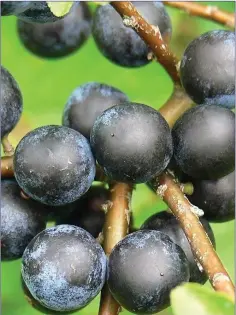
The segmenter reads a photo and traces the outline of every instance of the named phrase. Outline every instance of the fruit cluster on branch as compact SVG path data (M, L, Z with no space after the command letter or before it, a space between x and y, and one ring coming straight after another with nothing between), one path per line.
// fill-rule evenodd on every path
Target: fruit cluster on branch
M2 66L1 139L6 155L1 158L2 192L2 260L14 260L22 257L22 283L25 293L35 307L61 312L75 311L87 305L101 292L99 315L114 315L119 313L120 306L135 314L153 314L170 306L169 296L172 289L184 282L196 282L204 284L208 277L215 290L227 293L234 300L234 286L215 250L215 240L209 222L222 222L234 219L235 115L232 110L235 105L234 63L235 59L235 33L227 30L216 30L205 33L193 40L186 49L181 60L177 59L169 48L172 32L171 20L162 2L114 2L98 7L92 16L86 3L74 3L69 13L63 17L55 16L46 2L31 3L27 1L15 2L2 2L1 15L17 15L17 28L20 40L30 52L44 58L60 58L68 55L80 48L92 32L97 47L105 58L122 67L131 68L144 66L154 59L162 65L174 83L173 93L169 99L158 111L145 104L132 102L126 94L114 87L96 82L89 82L74 89L65 106L62 117L62 125L42 126L28 133L19 143L13 153L7 137L21 117L23 106L22 92L12 74ZM144 182L155 191L166 203L170 212L163 211L147 219L137 232L133 226L131 199L134 186ZM183 9L191 14L214 20L230 27L234 27L234 17L228 13L198 4L183 2L164 2L165 5ZM186 182L192 182L191 196L187 199L181 189ZM55 221L55 227L46 229L46 222ZM94 180L103 182L104 186L93 186Z

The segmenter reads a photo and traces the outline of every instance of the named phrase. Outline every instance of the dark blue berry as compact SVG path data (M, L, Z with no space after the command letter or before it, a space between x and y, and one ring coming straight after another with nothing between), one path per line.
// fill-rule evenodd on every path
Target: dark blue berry
M121 66L132 67L137 67L145 65L149 63L147 56L149 51L148 47L136 32L130 27L125 26L121 17L111 5L108 4L98 7L95 13L93 21L93 37L101 53L111 61ZM154 26L158 26L163 37L167 43L170 39L172 31L170 18L164 6L161 2L151 2L142 1L140 2L132 2L132 3L143 17L151 24Z
M172 156L172 139L170 129L167 123L158 111L146 105L135 103L131 103L127 102L113 107L103 112L96 120L92 130L90 140L92 149L99 164L103 167L106 174L111 178L115 180L125 182L142 183L148 181L154 176L160 174L167 166Z
M190 97L198 104L215 105L231 108L234 108L235 104L235 35L233 31L219 30L214 30L208 32L193 40L186 49L183 56L180 67L180 75L183 86Z
M74 52L80 48L89 37L91 30L91 15L87 3L81 3L73 8L69 13L69 14L59 20L54 22L41 24L39 23L31 23L18 19L17 26L20 40L29 51L41 57L50 58L54 58L66 56Z
M55 206L64 205L72 202L79 198L90 188L95 176L95 162L88 142L85 137L75 130L66 127L53 125L40 127L28 133L19 143L16 149L14 157L14 168L16 180L25 193L32 198L45 204Z
M189 281L189 268L187 259L182 249L177 245L166 235L158 231L150 230L141 230L128 235L115 246L109 257L108 280L109 289L114 297L122 307L135 314L153 314L162 310L169 306L169 296L172 289L184 282Z
M62 122L63 125L69 127L78 131L82 134L89 139L91 130L96 119L102 112L111 107L120 103L128 101L128 97L123 93L119 90L113 87L108 85L95 82L89 82L78 87L73 91L68 100L64 110Z
M2 138L13 130L16 125L20 119L23 107L23 101L21 92L19 87L16 81L9 71L2 67L1 68L1 138Z
M39 206L35 206L27 200L23 199L21 196L21 190L16 181L12 180L3 180L1 183L1 260L12 260L17 259L21 257L26 247L33 238L36 235L43 230L46 226L46 222L44 216L43 216Z
M105 282L107 262L106 256L102 248L90 234L81 228L70 225L58 225L58 226L46 229L37 235L30 243L25 250L22 259L22 276L25 283L31 294L39 303L49 309L57 311L69 311L82 308L92 301L101 290Z
M5 16L17 14L25 11L30 7L32 2L30 1L1 1L1 16Z

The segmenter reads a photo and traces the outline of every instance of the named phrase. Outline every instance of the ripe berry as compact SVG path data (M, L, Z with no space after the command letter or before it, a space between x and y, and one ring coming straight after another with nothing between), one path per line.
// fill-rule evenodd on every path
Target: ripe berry
M95 13L93 21L93 36L96 44L103 55L111 61L121 66L132 67L137 67L145 65L149 63L147 56L149 51L147 46L135 31L130 27L125 26L121 17L111 5L109 4L98 7ZM154 26L158 26L163 37L169 43L172 31L171 22L168 14L164 6L161 2L152 1L150 2L143 1L141 2L132 2L132 3L143 17L151 24Z
M13 130L19 120L20 119L23 107L23 101L21 92L17 83L13 76L10 73L10 72L3 67L1 67L1 138L2 138Z
M94 186L89 189L87 193L74 203L74 210L70 213L66 215L62 216L57 219L56 224L71 224L82 228L89 232L92 236L96 238L102 230L105 220L105 213L102 207L110 198L109 190L103 187L98 186Z
M23 12L28 9L31 5L32 2L30 1L1 1L1 16L5 16L12 15Z
M90 234L81 228L69 225L60 225L45 230L38 234L30 243L24 252L22 259L22 277L27 287L34 298L44 306L55 311L69 311L82 308L92 301L101 290L104 284L106 275L106 256L102 248Z
M108 85L95 82L89 82L78 87L74 90L68 100L64 110L62 122L63 125L69 127L78 131L82 134L87 138L90 139L90 133L94 123L97 117L102 114L102 112L111 107L118 104L128 101L128 97L123 93L119 90L113 87Z
M128 103L128 102L113 107L103 112L96 120L92 130L90 140L92 149L99 164L103 167L106 174L111 178L115 180L125 182L142 183L148 181L154 176L160 174L166 167L172 155L172 139L170 129L167 123L158 111L146 105L135 103Z
M235 104L235 69L234 65L235 61L235 35L233 31L219 30L213 30L202 35L191 42L185 51L180 66L180 75L183 86L190 97L198 104L215 105L231 108L234 108Z
M141 230L128 235L115 246L112 251L109 258L108 273L108 283L110 291L119 304L127 310L136 314L153 314L162 310L169 305L169 296L172 289L184 282L189 280L189 269L187 259L183 251L179 246L172 242L168 236L158 231L150 230Z
M200 270L193 254L189 243L177 219L172 214L165 211L162 211L151 216L145 221L141 227L141 229L156 230L168 235L173 242L182 248L188 260L190 272L190 282L195 282L203 284L208 280L207 276L203 270ZM213 232L207 220L200 218L200 220L212 243L215 248L215 240Z
M204 217L208 220L212 222L224 222L235 219L235 172L233 172L217 180L201 180L191 179L194 187L194 193L188 198L192 203L200 208L204 211Z
M16 149L14 157L14 168L16 180L25 193L32 198L45 204L54 206L63 205L74 201L82 196L90 187L94 179L95 173L95 163L88 141L78 132L69 128L61 126L55 126L51 125L38 128L28 133L19 143Z
M1 260L12 260L20 258L22 256L23 252L28 244L33 238L36 235L46 227L46 223L42 214L40 211L39 207L35 207L30 203L26 200L21 197L20 192L21 192L20 188L14 180L3 180L1 183Z
M24 46L31 52L41 57L54 58L66 56L79 49L88 38L91 31L91 14L88 5L85 3L81 3L72 9L70 13L61 19L55 22L41 24L37 23L31 23L23 21L19 19L17 23L19 37Z
M54 22L64 17L58 17L53 14L48 5L47 1L30 1L30 7L26 10L18 14L16 14L17 17L27 22L36 23L47 23ZM73 6L71 7L70 12L72 11L74 7L78 5L78 2L74 2Z
M184 173L195 178L206 179L217 179L228 174L234 170L235 164L235 114L228 109L216 106L196 106L186 112L176 123L172 131L174 147L174 157L178 166L179 166Z

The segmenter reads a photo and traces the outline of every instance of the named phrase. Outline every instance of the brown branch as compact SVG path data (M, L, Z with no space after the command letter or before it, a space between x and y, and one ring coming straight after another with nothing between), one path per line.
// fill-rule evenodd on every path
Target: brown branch
M206 5L201 4L194 2L182 2L163 1L163 4L172 7L184 10L186 12L191 15L205 18L232 28L236 27L235 26L235 18L234 14L218 9L216 6Z
M195 213L196 209L183 194L179 186L175 183L170 175L164 173L158 177L153 184L157 186L157 194L164 200L178 220L191 246L192 251L198 261L201 265L208 276L212 286L216 291L220 291L226 293L234 300L234 286L228 274L213 247L209 238Z
M158 27L150 25L138 12L134 6L131 2L124 2L120 1L114 2L112 0L111 4L114 8L121 16L125 25L133 28L136 32L146 43L150 48L156 57L159 63L163 66L170 76L175 83L180 85L180 80L178 71L177 66L179 61L169 49L169 48L163 39L158 28Z
M114 246L122 239L127 235L129 231L130 213L131 212L130 205L133 186L123 183L115 183L111 185L110 193L111 191L111 201L108 205L108 210L106 216L105 224L103 230L103 247L105 252L107 256L109 256ZM99 315L109 315L118 314L120 311L120 307L119 305L112 296L109 290L106 284L102 290L100 304Z

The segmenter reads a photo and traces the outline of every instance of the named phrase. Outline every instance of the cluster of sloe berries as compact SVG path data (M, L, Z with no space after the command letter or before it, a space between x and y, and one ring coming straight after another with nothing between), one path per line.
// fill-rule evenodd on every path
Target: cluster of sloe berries
M215 248L215 239L209 222L224 222L234 219L235 193L235 115L233 111L235 100L235 73L234 69L235 33L225 30L215 30L206 33L193 40L185 50L180 65L180 75L183 88L195 104L178 119L172 130L161 114L149 105L132 102L125 93L107 84L91 81L75 88L66 102L62 116L62 124L42 126L26 134L17 145L13 159L14 179L2 179L1 220L2 224L1 237L2 261L9 261L22 258L22 286L34 306L41 309L68 313L85 307L97 296L107 281L110 292L122 307L136 314L154 314L169 306L170 291L181 283L190 281L204 284L208 278L194 257L187 239L176 218L165 209L148 218L136 232L131 221L130 233L115 246L108 259L98 241L105 219L104 205L110 200L110 193L106 186L95 185L96 164L100 166L109 180L133 184L147 183L168 169L177 174L181 183L191 182L195 190L189 198L190 202L204 211L204 215L200 220ZM30 52L44 58L55 58L66 56L80 48L91 33L100 52L110 61L126 68L146 66L150 61L147 57L149 48L133 29L125 26L120 16L110 4L99 6L92 16L87 3L75 2L68 14L61 18L54 16L45 1L1 1L1 16L17 15L17 27L20 40ZM1 138L6 137L15 127L21 116L23 108L23 94L13 75L5 68L1 66ZM172 30L170 18L162 2L133 2L139 12L151 24L159 27L162 36L166 43L170 42ZM48 221L55 222L53 227L45 228ZM21 190L28 198L22 199Z

